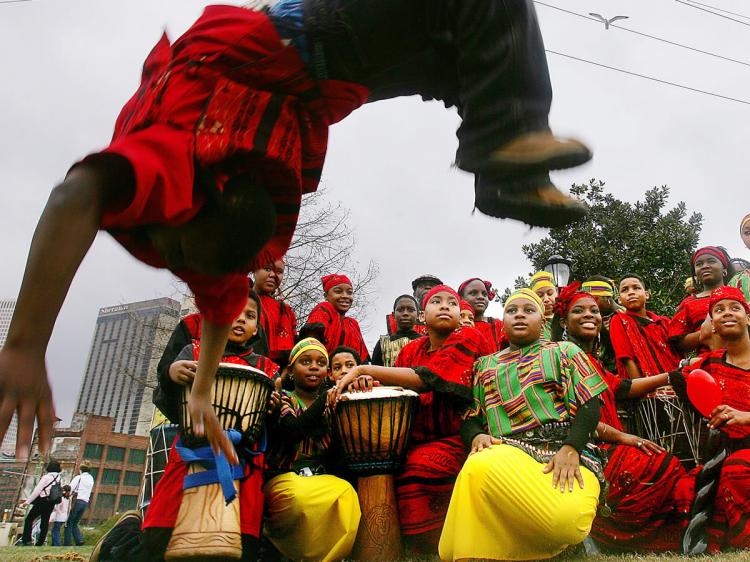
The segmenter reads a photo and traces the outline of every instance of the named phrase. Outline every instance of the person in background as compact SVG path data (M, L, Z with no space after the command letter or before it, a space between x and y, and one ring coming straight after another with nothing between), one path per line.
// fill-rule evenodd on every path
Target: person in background
M416 299L410 295L405 295L398 296L394 303L392 316L395 320L397 329L380 337L373 351L372 364L389 367L394 365L399 353L404 346L412 340L420 338L423 334L415 330L419 312L419 308Z
M55 505L50 520L52 527L51 533L52 539L52 546L62 546L61 539L61 530L63 525L67 522L70 506L71 487L67 485L62 486L63 494L61 501Z
M475 327L475 320L474 309L471 304L461 298L460 305L460 327Z
M262 312L260 324L268 344L268 352L266 356L276 363L284 352L288 353L294 345L297 332L297 318L293 309L276 295L283 281L285 272L285 262L281 258L253 272L254 288L261 301ZM255 351L262 354L260 350Z
M441 280L435 276L430 274L424 274L413 280L411 284L414 298L418 306L421 302L425 294L435 286L443 284ZM423 312L418 308L417 322L415 323L414 330L421 335L427 335L427 329L424 323ZM387 332L390 335L399 329L393 312L386 316Z
M750 269L743 269L735 274L727 285L737 288L741 290L746 300L750 301ZM750 213L746 214L740 222L740 236L745 246L750 250Z
M554 315L554 307L555 301L558 295L558 291L552 273L545 271L539 271L532 276L529 282L529 289L535 293L542 301L544 308L544 323L542 328L541 341L551 341L551 333L552 319Z
M616 313L624 310L623 307L618 305L615 301L616 294L614 281L602 275L595 275L588 278L588 280L582 284L581 290L592 295L595 299L599 308L602 318L602 325L601 332L599 337L600 341L598 353L598 358L609 371L616 371L616 359L610 335L610 324L612 319Z
M507 346L507 339L504 334L502 320L490 317L485 315L488 305L495 297L495 292L490 281L474 277L465 281L459 286L458 293L460 297L470 304L474 312L474 327L483 335L493 353Z
M48 499L51 489L54 484L60 484L61 474L61 470L60 463L56 461L50 461L46 467L46 473L42 476L30 495L21 505L21 507L33 506L25 518L22 537L22 544L29 547L32 543L32 527L37 517L40 518L40 531L36 542L36 546L43 546L45 543L51 514L56 505Z
M75 545L80 546L84 544L84 538L79 527L79 523L89 505L91 495L94 485L94 478L90 473L90 469L89 465L82 463L79 468L79 474L70 481L72 507L70 511L64 534L64 546L70 546L75 539Z
M355 350L344 346L340 346L333 350L330 355L329 377L334 384L355 367L362 364L361 358Z

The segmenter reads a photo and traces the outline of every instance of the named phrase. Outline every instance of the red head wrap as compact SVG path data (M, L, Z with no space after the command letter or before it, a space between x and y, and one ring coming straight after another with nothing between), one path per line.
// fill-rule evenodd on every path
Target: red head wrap
M496 293L492 286L492 282L487 280L483 280L478 277L467 279L467 280L460 284L458 291L459 294L462 295L465 289L468 284L474 281L479 281L483 283L487 291L489 300L494 300Z
M723 286L713 290L710 295L709 310L712 314L714 306L721 300L731 300L739 302L743 307L748 315L750 315L750 306L746 300L742 291L737 288L728 286Z
M591 293L585 292L579 290L581 286L579 282L573 282L560 290L560 292L554 304L554 312L559 318L564 319L575 302L583 298L590 298L595 300Z
M332 288L338 285L344 284L353 285L350 279L345 275L335 274L323 276L322 278L322 282L324 293L326 293Z
M465 299L460 299L460 310L463 311L469 311L473 314L475 313L474 309L471 304L464 300Z
M729 270L729 263L726 255L724 251L719 248L715 246L707 246L697 250L694 254L691 260L691 266L694 268L696 260L702 255L711 255L717 258L721 262L725 269Z
M453 295L459 301L461 300L459 296L454 289L446 285L437 285L431 289L423 298L421 304L422 311L424 310L427 303L431 297L438 293L447 292Z

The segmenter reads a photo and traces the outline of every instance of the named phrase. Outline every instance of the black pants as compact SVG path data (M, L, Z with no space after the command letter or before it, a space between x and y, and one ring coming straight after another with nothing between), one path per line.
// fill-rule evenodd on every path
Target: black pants
M36 545L40 546L44 545L48 529L50 517L54 508L54 504L43 499L41 500L36 500L25 519L22 537L23 544L30 544L32 540L32 530L33 524L36 518L41 517L40 524L40 530Z
M547 129L552 94L543 43L531 0L305 0L305 29L312 41L314 61L324 60L328 78L356 82L370 88L370 101L417 94L426 99L437 99L457 108L462 119L457 135L459 139L457 165L472 172L472 163L484 159L490 151L523 132Z

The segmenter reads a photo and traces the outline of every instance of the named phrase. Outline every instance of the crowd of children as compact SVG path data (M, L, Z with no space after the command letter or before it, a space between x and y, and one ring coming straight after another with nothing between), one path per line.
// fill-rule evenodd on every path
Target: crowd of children
M397 297L371 359L356 320L347 315L355 297L352 282L341 274L322 278L322 300L297 331L292 310L275 296L283 282L285 267L282 259L254 272L253 283L265 298L251 291L245 310L234 322L223 360L256 366L278 381L268 420L267 454L253 456L241 485L244 558L307 560L341 560L351 553L361 518L354 477L342 460L331 422L336 402L344 392L367 392L377 385L397 386L419 392L419 402L403 467L396 476L397 510L405 548L412 554L439 553L442 560L548 558L590 537L603 549L640 552L680 552L701 467L639 431L630 418L637 402L665 391L689 404L685 381L696 366L711 373L722 388L722 401L709 418L696 422L724 431L729 454L722 467L706 533L712 553L727 548L750 548L750 472L747 468L750 442L750 306L742 284L747 271L730 272L730 261L722 247L698 248L691 261L696 292L683 300L672 319L648 311L649 291L642 274L626 273L616 283L601 276L559 288L549 272L534 274L528 288L517 290L505 301L502 321L484 315L494 295L490 282L470 277L456 291L431 274L414 280L412 294ZM142 524L143 559L160 559L174 524L185 466L174 451ZM187 318L175 331L173 340L192 334L178 354L172 341L163 356L157 405L171 417L177 388L193 381L199 344L194 332L201 323ZM99 560L119 560L117 539L101 549Z

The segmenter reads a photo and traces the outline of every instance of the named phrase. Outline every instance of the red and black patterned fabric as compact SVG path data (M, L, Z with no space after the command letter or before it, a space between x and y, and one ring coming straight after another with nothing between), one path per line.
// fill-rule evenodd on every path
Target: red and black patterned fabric
M228 324L240 313L248 292L246 272L280 258L287 250L296 225L302 194L317 189L327 148L328 127L364 103L369 92L360 85L328 80L313 81L294 47L285 45L266 13L233 6L208 6L191 28L172 45L164 35L145 61L140 88L123 108L117 120L111 145L102 152L122 156L131 164L135 178L134 192L115 197L103 214L101 228L108 230L133 256L154 267L165 267L164 261L147 240L133 231L139 226L156 224L179 225L193 218L216 189L222 191L228 180L237 175L249 175L259 184L267 187L277 212L274 236L243 271L223 276L201 275L188 271L173 272L189 284L200 310L210 322ZM199 168L211 178L211 187L195 181Z
M485 319L480 321L475 321L475 327L485 338L493 353L501 350L509 346L509 342L504 331L504 325L502 320L490 317L485 317Z
M629 359L636 363L644 376L654 375L672 371L679 366L680 355L675 352L669 344L669 329L670 319L647 311L648 319L626 312L618 312L613 317L610 324L610 338L615 353L618 373L622 376L626 376L624 360Z
M363 363L368 362L370 356L366 346L357 320L353 318L341 315L330 302L324 301L313 308L306 323L322 323L325 328L325 346L330 354L337 346L347 346L357 351Z
M683 300L678 307L677 311L669 324L668 331L668 339L671 341L698 331L709 313L710 297L697 297L690 295ZM696 351L701 354L710 350L705 346L700 346Z
M261 325L268 344L268 357L275 361L279 359L283 353L291 350L294 345L294 340L297 334L297 318L292 308L287 304L268 295L259 295L262 309L261 318Z

